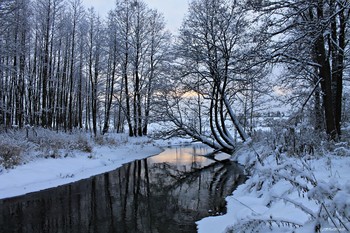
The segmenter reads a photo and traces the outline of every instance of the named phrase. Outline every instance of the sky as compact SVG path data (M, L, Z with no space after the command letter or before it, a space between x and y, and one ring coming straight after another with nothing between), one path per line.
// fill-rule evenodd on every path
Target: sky
M149 7L153 9L157 9L159 12L163 13L168 29L174 34L176 34L178 29L181 25L183 18L187 11L188 7L188 0L143 0ZM82 0L86 7L87 8L93 6L103 19L107 14L108 11L114 8L115 0Z

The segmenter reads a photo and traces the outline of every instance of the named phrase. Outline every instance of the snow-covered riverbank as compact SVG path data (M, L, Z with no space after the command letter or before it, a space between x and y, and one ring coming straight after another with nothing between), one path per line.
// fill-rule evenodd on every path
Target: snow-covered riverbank
M349 232L350 226L350 156L349 151L344 150L341 156L331 153L323 155L303 158L289 157L280 154L278 160L275 153L262 146L258 151L260 155L268 156L263 160L263 164L257 163L251 168L253 173L245 183L241 185L234 191L232 196L227 197L227 214L221 216L209 217L197 222L199 233L248 232L293 232L298 233L325 232ZM243 164L251 164L255 156L255 152L247 150L239 153L238 161Z
M305 233L314 232L321 227L319 232L346 232L350 227L350 155L348 147L340 147L334 152L328 152L321 155L314 155L301 158L289 157L276 151L272 151L266 146L253 145L254 149L250 148L244 148L237 152L235 159L240 163L246 166L250 166L251 175L248 180L234 191L232 196L227 197L227 214L220 216L205 218L197 222L199 233L244 232L282 232L294 232ZM115 143L99 144L91 141L92 152L83 152L78 150L58 151L47 150L48 156L30 154L24 164L18 165L13 168L0 170L0 199L37 191L73 182L116 169L126 163L151 156L161 152L160 146L183 144L192 140L174 139L166 141L155 142L147 138L129 138L125 135L112 135L110 139ZM256 150L262 158L263 164L256 162ZM40 146L55 139L43 141L45 136L41 136ZM51 154L59 154L59 157L51 158ZM43 150L35 150L42 154ZM66 142L60 137L61 143ZM71 138L66 138L70 141L74 144ZM33 145L27 142L23 145ZM53 137L58 139L56 133ZM44 135L51 135L40 132Z
M159 146L149 143L147 138L139 138L137 139L129 139L127 143L111 146L112 145L94 146L93 151L89 153L80 152L76 151L68 156L60 158L37 158L22 165L17 166L13 169L4 170L0 175L0 198L11 197L41 190L69 183L109 171L117 168L128 162L148 157L162 152Z

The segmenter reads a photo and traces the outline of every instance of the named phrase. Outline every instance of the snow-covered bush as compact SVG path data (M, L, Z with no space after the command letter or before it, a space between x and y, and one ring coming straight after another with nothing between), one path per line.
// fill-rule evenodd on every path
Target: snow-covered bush
M350 156L350 148L347 142L340 142L335 144L334 153L339 156Z
M10 168L32 159L26 155L30 154L33 157L57 158L67 156L72 151L76 150L91 153L93 148L89 135L83 132L66 133L53 131L48 129L28 127L24 129L8 130L8 132L0 134L0 163L5 169Z
M30 133L27 140L34 143L38 145L39 150L43 152L45 157L53 157L57 158L62 156L61 154L62 150L77 150L85 152L92 152L92 146L90 142L89 136L85 133L78 131L71 133L58 132L46 129L40 128L35 128L37 129L32 129L34 133Z
M323 230L332 229L341 232L350 231L350 181L340 183L332 171L332 160L336 158L332 153L328 154L328 158L324 157L317 160L316 164L326 168L326 172L330 174L325 177L334 176L326 180L316 178L315 171L320 170L320 166L316 169L310 165L310 161L311 155L300 158L291 157L286 153L282 153L278 150L265 152L261 157L262 163L254 160L252 155L263 151L254 149L251 153L245 153L245 162L249 164L251 176L244 185L245 189L243 193L247 193L252 197L256 199L265 206L265 210L260 212L253 209L251 215L239 221L235 222L234 226L229 228L226 232L328 232ZM291 212L286 215L279 212L283 206Z
M18 165L22 162L23 157L23 153L28 149L32 148L34 146L24 140L24 137L22 137L16 132L9 131L8 133L4 134L0 134L0 166L3 166L5 169L12 168Z
M95 137L94 138L94 142L98 145L109 145L114 146L123 145L129 142L129 138L128 134L121 133L119 134L112 133L110 134L98 135Z
M70 144L70 149L83 151L84 152L91 153L93 149L93 148L89 140L86 135L82 134L78 134L74 142Z
M14 144L9 144L2 142L0 142L0 165L2 165L5 169L12 168L16 166L21 163L21 158L22 148Z
M298 157L310 154L319 154L325 149L330 150L332 149L327 147L328 143L326 134L322 132L315 131L308 123L302 122L296 125L290 123L295 119L283 120L276 120L274 119L269 121L270 130L265 133L265 141L274 149L278 149L280 153L285 153L290 156L294 156Z

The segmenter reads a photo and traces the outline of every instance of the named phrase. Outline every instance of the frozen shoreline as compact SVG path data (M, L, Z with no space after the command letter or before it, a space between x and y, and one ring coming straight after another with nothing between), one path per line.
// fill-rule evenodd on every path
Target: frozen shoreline
M129 143L113 147L107 146L98 146L94 148L92 153L87 153L77 152L71 157L52 159L54 158L40 158L23 165L17 166L16 168L3 171L0 175L0 199L12 197L55 187L73 182L116 169L124 164L132 161L141 159L158 154L163 150L160 147L152 144L134 143Z

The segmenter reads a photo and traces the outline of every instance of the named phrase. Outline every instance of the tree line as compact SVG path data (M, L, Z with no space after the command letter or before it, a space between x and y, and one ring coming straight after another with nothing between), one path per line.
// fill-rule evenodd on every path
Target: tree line
M349 73L349 32L350 2L345 0L285 0L281 1L257 0L192 0L177 37L173 41L171 34L165 30L165 23L161 13L151 9L141 0L117 0L114 8L103 21L92 9L85 10L80 0L5 0L0 3L0 97L0 124L5 127L30 125L68 131L78 128L89 130L95 134L108 132L110 128L122 133L125 125L130 136L147 135L149 123L156 119L173 123L172 133L186 134L215 148L230 152L235 150L237 138L247 142L254 131L253 119L266 103L266 97L276 88L284 89L289 103L295 104L297 110L291 124L298 124L301 118L307 116L309 127L316 132L325 133L329 139L338 140L341 136L341 127L343 122L344 84ZM278 79L271 79L271 71L280 67Z
M144 2L123 0L117 1L105 20L101 19L92 8L85 10L81 0L5 0L0 3L0 123L5 129L15 125L21 128L28 125L68 131L78 128L92 131L95 135L99 132L107 133L111 123L117 132L124 132L124 122L127 122L129 136L139 136L147 134L147 127L152 106L152 98L167 61L168 47L171 36L166 30L163 16L155 10L149 8Z

